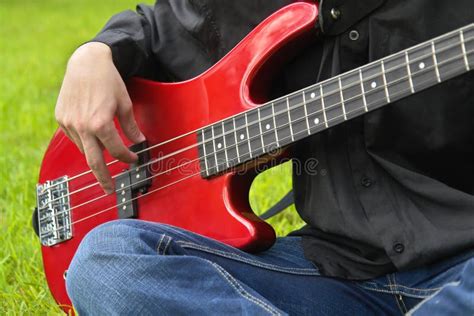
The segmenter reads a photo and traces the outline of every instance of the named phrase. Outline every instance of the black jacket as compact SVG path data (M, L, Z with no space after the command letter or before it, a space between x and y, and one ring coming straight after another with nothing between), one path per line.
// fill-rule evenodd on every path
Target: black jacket
M293 172L293 183L297 210L308 226L295 233L302 236L306 256L316 264L325 275L354 279L367 279L396 270L407 269L430 263L474 247L474 74L470 72L358 119L353 120L302 141L295 148L295 155L303 165L308 158L318 159L318 173ZM291 1L221 0L160 0L153 6L138 5L137 12L126 11L114 16L93 41L104 42L112 48L114 61L123 77L140 76L167 81L183 80L199 74L216 62L264 18ZM470 0L443 1L439 0L371 0L361 1L323 0L320 9L320 36L286 67L279 79L273 82L277 95L299 89L468 24L474 22L474 3Z

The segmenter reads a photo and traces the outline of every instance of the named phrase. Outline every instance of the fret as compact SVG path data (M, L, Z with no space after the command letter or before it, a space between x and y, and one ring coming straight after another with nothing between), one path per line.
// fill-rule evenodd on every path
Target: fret
M436 52L435 48L434 41L431 41L430 44L431 44L432 56L435 69L437 79L438 83L441 82L441 78L439 73L438 64L436 56Z
M344 120L347 120L346 110L345 107L343 94L342 89L342 85L340 75L338 78L338 82L340 97L343 113Z
M268 104L260 107L260 112L262 132L262 136L265 149L269 151L278 147L278 143L276 137L277 137L276 130L274 113L273 108L273 104Z
M383 83L386 97L387 101L387 103L390 103L390 97L389 95L387 82L386 77L385 69L384 65L384 61L382 59L381 63L382 75L383 79Z
M223 149L225 156L225 163L228 169L229 165L229 161L227 151L226 137L224 125L224 121L221 122L222 136L223 134L222 138L224 145L223 144Z
M324 123L327 128L328 126L328 121L327 119L325 106L324 95L322 85L319 85L320 91L320 98L322 107L322 111L324 118Z
M470 69L474 69L474 24L470 24L470 25L462 29L461 32L463 32L464 42L464 46L467 54L467 58L469 65Z
M291 113L290 108L289 102L289 98L287 96L286 101L287 107L288 119L291 137L292 141L294 141L294 135L292 125L292 121L290 113Z
M263 153L264 143L263 145L261 134L259 115L258 108L250 111L246 112L248 139L249 145L250 143L251 156L254 157L258 156Z
M240 160L240 161L244 162L252 157L250 153L250 145L248 140L248 136L247 130L245 113L237 116L235 116L235 120L237 137L237 144Z
M217 166L217 162L214 149L214 146L212 134L212 130L208 127L209 128L204 128L202 131L202 137L203 149L204 157L206 165L206 173L208 176L213 173L215 168L216 170Z
M264 152L265 145L263 137L262 124L260 109L261 108L257 108L258 120L260 136L261 143L261 147L263 150Z
M307 106L306 102L305 93L306 92L302 91L303 101L304 110L306 119L307 131L309 136L311 134L310 129L309 121L308 116Z
M204 130L202 129L201 131L197 133L198 144L199 144L198 148L198 152L200 159L201 176L205 172L205 176L209 176L209 171L206 153L205 145L205 141Z
M417 91L431 86L437 82L436 71L435 73L432 55L432 49L430 43L424 43L413 48L408 50L407 53L410 61L409 66L412 80L414 88Z
M412 86L410 81L411 77L409 75L409 68L406 62L406 56L404 52L401 52L389 57L384 59L385 75L387 84L387 88L389 92L391 102L395 101L410 94L412 90Z
M242 162L241 161L240 158L239 147L239 143L237 135L237 130L235 121L235 117L232 118L232 119L234 135L235 144L237 156L238 163Z
M276 142L278 148L279 146L279 141L277 131L276 119L275 114L274 104L272 101L271 105L272 111L272 116L273 120L274 128L273 127L275 134L275 140Z
M218 172L219 170L219 162L217 157L215 141L214 128L214 126L211 126L212 143L213 148L213 152L216 164L216 168Z
M247 137L246 137L248 145L250 157L250 158L254 157L252 155L252 150L250 140L250 138L248 126L247 113L244 113L245 123L245 128L247 135Z
M212 126L211 125L212 130L213 144L215 157L217 162L217 166L216 166L218 171L226 168L223 166L227 166L227 160L225 154L224 139L223 135L222 124L216 124Z
M437 39L434 42L438 64L439 73L442 81L452 78L466 71L461 39L458 32L454 32Z
M363 86L363 81L361 68L359 68L358 72L359 74L360 84L363 101L365 112L368 112L367 101L366 101L364 85Z
M291 137L292 133L290 129L288 110L286 99L279 99L273 103L274 107L276 124L277 128L277 137L279 141L280 146L285 145L291 142Z
M290 110L291 124L293 133L293 139L296 140L300 139L306 136L308 131L307 117L305 113L305 107L303 93L297 92L289 95L288 100Z
M409 80L410 88L411 92L413 93L415 92L413 83L411 74L410 67L409 68L410 63L408 53L409 52L405 51L405 57L406 63L407 75Z
M310 132L313 133L325 129L325 120L323 108L322 103L320 96L320 85L306 90L304 93L307 106L308 116L308 121L310 125Z
M376 108L387 103L386 99L386 95L384 85L384 80L382 74L382 69L381 62L377 62L366 66L361 69L362 73L364 90L367 103L369 110Z
M469 71L470 69L466 51L465 44L464 36L462 30L460 30L459 33L462 49L463 56L465 64L466 70Z
M237 151L238 149L236 142L236 137L234 127L233 119L231 119L223 122L224 137L224 141L226 150L225 151L227 159L227 164L229 167L237 163L239 159L239 156Z
M344 103L346 114L346 118L349 119L358 116L366 111L366 106L364 100L363 86L361 83L360 78L359 71L353 71L346 74L343 74L340 78L342 88L341 92L344 99Z

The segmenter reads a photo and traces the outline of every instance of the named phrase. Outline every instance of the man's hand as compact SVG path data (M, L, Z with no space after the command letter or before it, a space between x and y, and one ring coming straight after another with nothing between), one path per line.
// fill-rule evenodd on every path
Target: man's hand
M115 128L113 120L116 115L125 134L130 141L137 143L146 139L139 129L134 118L131 101L124 83L113 62L110 48L105 44L94 42L79 47L70 58L57 102L55 112L56 118L62 129L86 157L89 166L107 194L114 192L114 185L107 167L104 161L102 149L106 148L112 156L124 162L129 163L136 161L137 155L129 150L124 144Z

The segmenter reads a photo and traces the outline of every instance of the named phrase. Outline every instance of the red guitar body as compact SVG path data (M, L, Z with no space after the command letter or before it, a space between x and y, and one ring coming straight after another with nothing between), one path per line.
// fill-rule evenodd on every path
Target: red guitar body
M271 70L302 43L307 41L308 35L312 34L318 13L317 5L302 2L290 5L275 13L263 22L219 62L206 72L195 78L181 83L161 83L138 79L130 80L128 87L133 102L136 119L147 140L149 145L158 144L254 107L266 100L266 78L271 75ZM153 178L149 191L157 191L137 198L138 218L142 220L165 223L181 227L248 251L264 250L273 244L275 237L272 227L258 218L252 211L248 201L249 188L256 173L249 168L245 173L229 172L207 179L203 178L199 172L198 152L196 147L168 157L170 153L197 143L196 134L192 134L151 150L151 158L164 157L150 166ZM66 293L64 275L83 237L96 226L118 218L116 194L101 197L104 193L98 185L70 195L72 238L52 246L42 246L43 261L47 280L54 298L66 312L71 312L70 301ZM89 169L84 158L75 146L59 129L54 136L45 155L40 172L39 183L65 176L72 177ZM92 173L69 180L69 193L97 182ZM110 165L111 174L115 175L130 167L121 162ZM114 160L105 153L107 162ZM181 164L184 168L174 169Z

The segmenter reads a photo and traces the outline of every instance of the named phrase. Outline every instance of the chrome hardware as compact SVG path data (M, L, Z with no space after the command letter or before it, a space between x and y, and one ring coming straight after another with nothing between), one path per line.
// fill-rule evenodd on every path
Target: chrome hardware
M39 235L42 246L52 246L72 238L71 214L70 209L70 204L68 184L68 180L67 175L54 180L48 181L42 184L37 184L37 202Z

